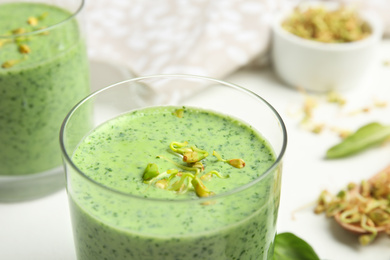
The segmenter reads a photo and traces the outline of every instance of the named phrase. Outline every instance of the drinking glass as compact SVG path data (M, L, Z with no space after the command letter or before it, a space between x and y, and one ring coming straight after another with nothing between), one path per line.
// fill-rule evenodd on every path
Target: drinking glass
M85 35L83 19L84 0L70 0L62 1L48 0L22 1L14 0L0 0L0 138L0 202L9 202L33 199L44 196L65 187L65 179L62 163L61 152L58 140L58 134L62 121L71 108L80 100L89 94L89 73L85 42Z
M186 75L155 75L131 79L102 89L86 97L73 108L64 120L60 133L60 138L67 180L67 187L76 251L79 260L94 259L132 259L136 260L197 259L219 260L234 259L272 259L281 187L282 159L286 149L287 137L285 126L277 111L266 101L256 94L242 87L216 79ZM249 125L265 139L273 151L275 159L265 171L248 183L237 188L213 196L194 199L175 199L147 198L107 187L81 170L79 166L74 160L73 155L78 146L91 131L105 122L131 111L154 106L164 106L195 107L227 115ZM262 149L256 146L250 149ZM256 173L257 167L252 169Z

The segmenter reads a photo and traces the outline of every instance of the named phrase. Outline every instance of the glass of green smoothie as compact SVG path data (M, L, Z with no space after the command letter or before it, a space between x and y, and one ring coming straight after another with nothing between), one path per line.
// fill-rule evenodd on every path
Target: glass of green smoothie
M67 178L67 188L77 256L79 260L96 259L172 260L177 259L227 260L240 259L272 259L281 187L282 159L286 148L287 136L283 121L275 109L266 101L256 94L239 86L215 79L185 75L157 75L131 79L102 89L88 96L75 106L65 118L60 133L60 138ZM151 91L151 89L164 89L164 91ZM135 93L142 93L135 98Z
M0 202L10 202L37 198L51 193L65 187L65 179L62 164L61 151L58 141L58 134L62 122L68 111L81 99L89 93L89 76L88 63L85 44L85 34L82 20L84 0L50 1L51 0L35 1L0 0L0 148Z

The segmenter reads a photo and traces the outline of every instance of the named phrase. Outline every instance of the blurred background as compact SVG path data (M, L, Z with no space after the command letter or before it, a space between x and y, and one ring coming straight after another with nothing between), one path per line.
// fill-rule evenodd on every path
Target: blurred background
M94 61L108 61L118 65L125 66L137 75L143 75L163 73L185 73L209 76L218 78L225 77L242 66L251 65L262 65L268 62L268 56L271 37L271 30L270 25L275 14L305 1L293 0L194 0L190 1L180 0L147 1L141 0L118 0L112 1L100 0L86 1L86 16L89 56ZM336 0L332 2L351 5L355 8L376 13L380 18L384 27L384 37L389 37L390 30L390 0Z

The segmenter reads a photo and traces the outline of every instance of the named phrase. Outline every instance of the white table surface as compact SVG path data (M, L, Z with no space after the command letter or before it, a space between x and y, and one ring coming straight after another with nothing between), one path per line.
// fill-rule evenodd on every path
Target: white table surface
M252 90L266 99L279 111L287 127L288 133L288 146L284 161L281 202L278 223L278 232L292 232L301 237L311 244L321 259L338 260L365 260L369 259L382 260L390 260L390 238L384 234L368 246L360 246L355 236L346 232L337 226L333 220L313 213L313 205L305 206L315 201L322 190L327 189L335 193L351 181L358 182L369 177L390 164L390 144L369 150L356 156L340 160L324 160L325 150L340 140L334 132L326 130L320 134L314 134L301 128L297 111L303 105L303 94L293 89L286 87L274 74L271 68L245 68L229 76L227 80ZM0 260L58 260L62 259L71 260L76 259L66 194L64 189L44 198L28 202L0 204ZM317 110L316 118L321 119L329 125L355 129L360 125L374 121L390 125L390 66L384 66L383 61L390 61L390 41L382 43L375 67L370 77L360 87L340 93L348 100L346 106L341 109L327 103L319 96L320 104ZM99 84L105 85L122 80L126 75L115 67L105 70L103 64L93 64L92 71L94 80L105 75ZM362 113L352 116L347 113L372 104L375 99L388 102L388 106L381 109L377 108L368 113Z

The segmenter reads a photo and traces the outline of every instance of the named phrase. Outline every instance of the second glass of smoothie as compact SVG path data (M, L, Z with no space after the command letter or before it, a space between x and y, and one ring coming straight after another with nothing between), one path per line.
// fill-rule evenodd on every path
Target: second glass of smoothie
M0 202L9 202L37 198L55 191L65 186L60 149L57 136L63 119L69 110L83 97L89 93L89 74L82 19L84 0L54 1L47 0L39 1L14 1L0 0L0 148Z
M132 79L103 89L88 96L72 109L66 118L61 129L60 137L67 177L67 187L77 256L79 260L98 259L170 260L179 259L183 260L200 259L207 260L260 259L272 259L280 194L282 160L286 147L287 138L284 123L272 106L259 96L243 88L223 81L195 76L177 75L161 75ZM134 93L144 93L149 86L169 90L162 93L152 92L134 101ZM192 95L181 95L186 92Z

